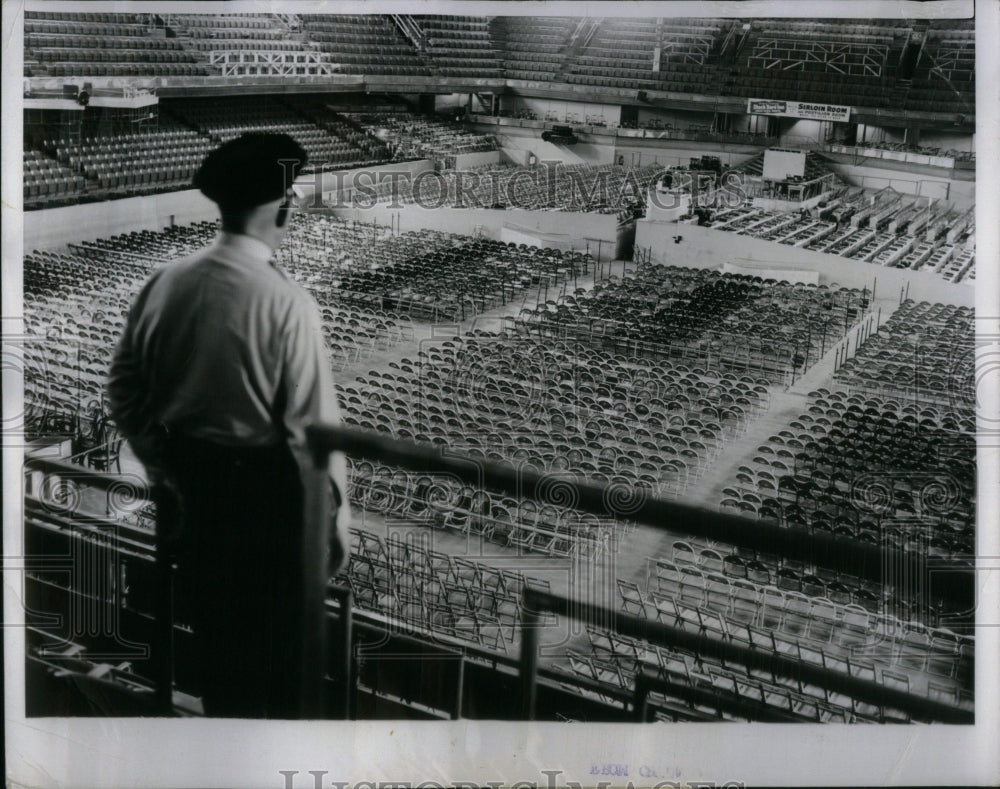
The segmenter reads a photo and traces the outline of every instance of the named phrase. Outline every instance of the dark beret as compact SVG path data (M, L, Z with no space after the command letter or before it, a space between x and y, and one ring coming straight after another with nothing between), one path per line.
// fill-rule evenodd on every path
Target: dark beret
M194 177L192 184L224 210L249 209L281 198L307 163L307 153L293 138L285 134L263 133L245 133L239 137L224 143L207 155Z

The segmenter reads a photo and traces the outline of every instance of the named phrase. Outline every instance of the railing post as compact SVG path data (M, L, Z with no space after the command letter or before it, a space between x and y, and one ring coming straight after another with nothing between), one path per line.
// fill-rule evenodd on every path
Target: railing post
M335 586L334 591L337 597L340 608L339 630L339 642L337 650L337 664L338 674L342 682L342 692L338 694L337 703L338 712L344 721L354 719L353 690L355 683L353 659L353 595L350 589Z
M459 658L456 676L456 693L454 703L454 707L451 714L451 719L456 720L461 719L464 700L464 666L465 662L463 658Z
M648 721L648 698L651 675L651 669L647 666L643 666L636 676L633 700L633 707L634 721L644 723Z
M540 613L537 609L538 597L529 587L524 593L521 632L520 679L521 689L521 720L534 720L537 688L538 646L539 635Z
M174 674L173 633L174 611L173 588L173 568L174 554L170 542L177 532L179 513L178 504L174 495L162 486L156 486L151 490L156 509L156 535L155 539L156 581L155 623L153 648L155 681L155 705L160 715L173 716L173 682Z

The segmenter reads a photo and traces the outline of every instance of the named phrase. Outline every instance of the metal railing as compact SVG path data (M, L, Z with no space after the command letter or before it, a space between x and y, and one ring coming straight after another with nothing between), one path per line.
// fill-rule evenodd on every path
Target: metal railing
M514 497L533 498L545 504L554 493L561 502L568 495L577 510L603 516L617 516L670 532L756 550L766 545L769 553L880 583L886 566L918 577L926 571L927 557L917 553L776 524L653 497L644 489L633 489L630 493L573 479L563 474L554 475L500 464L449 450L386 437L379 433L352 427L312 426L306 429L310 447L318 461L332 450L426 473L446 473L468 484L489 488ZM974 590L972 569L968 565L942 559L934 564L935 573L941 575L938 590L945 598L972 601ZM553 491L553 482L558 482L558 491Z
M795 659L774 650L750 647L530 587L524 591L519 670L522 718L534 718L539 674L549 680L568 681L539 667L540 621L545 612L601 624L619 634L663 646L684 649L709 658L770 672L882 707L898 709L915 719L971 724L973 712ZM901 566L921 567L922 557L846 539L822 535L649 497L639 491L627 502L606 488L559 477L559 497L572 488L576 509L598 514L627 510L627 519L674 532L754 548L767 547L769 551L879 581L887 559ZM349 427L317 426L307 430L310 447L321 467L331 450L428 473L446 473L472 484L492 488L515 496L546 501L553 478L533 471L514 468ZM157 709L163 714L172 714L173 669L172 660L173 615L170 584L172 559L159 536L173 515L168 507L159 502L156 556L158 578L157 637L154 651ZM330 584L325 609L328 616L339 608L338 649L331 667L342 683L333 707L345 718L356 717L356 669L353 657L353 602L350 589ZM124 484L135 487L137 479L111 474L100 474L59 461L30 457L25 463L28 475L71 479L108 492ZM648 692L665 688L681 699L698 693L698 689L640 675L637 679L631 708L637 719L645 720ZM955 597L971 600L974 574L968 565L944 562L935 565L946 593ZM27 495L41 497L44 482L27 487ZM452 715L461 714L461 688Z
M534 719L539 656L539 634L542 614L548 613L610 625L609 630L663 646L686 649L698 655L741 664L751 670L760 669L879 706L899 709L917 720L972 724L975 716L970 711L794 659L777 652L749 647L567 597L531 588L524 590L520 669L522 719ZM638 490L632 502L617 501L618 508L627 510L630 520L690 536L708 538L752 548L767 545L771 552L879 581L887 564L915 572L924 567L924 557L911 553L752 520L649 497ZM440 448L431 448L351 427L315 426L307 429L307 438L318 464L333 450L427 473L448 473L468 483L543 502L553 477L462 455ZM616 510L607 488L560 477L560 497L569 491L576 509L603 516ZM937 566L950 593L971 600L973 575L969 566L944 562ZM669 683L637 679L633 706L635 714L645 720L648 689Z
M919 696L872 681L837 672L772 651L742 646L733 642L693 633L671 625L528 587L524 593L520 667L521 711L523 720L534 720L535 712L541 617L546 613L592 622L602 622L608 630L661 646L688 650L700 656L743 665L750 671L757 670L767 671L773 676L782 676L884 708L889 707L903 711L918 721L972 724L975 720L971 711ZM646 694L656 682L642 681L637 676L633 708L637 720L645 720ZM673 691L673 684L660 682L668 687Z

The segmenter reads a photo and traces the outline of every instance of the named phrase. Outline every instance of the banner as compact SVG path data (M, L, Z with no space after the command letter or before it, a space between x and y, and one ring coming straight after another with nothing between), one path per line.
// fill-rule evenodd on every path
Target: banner
M747 99L747 110L748 114L774 115L788 117L825 121L847 122L850 117L850 106L845 106L820 103L759 99Z

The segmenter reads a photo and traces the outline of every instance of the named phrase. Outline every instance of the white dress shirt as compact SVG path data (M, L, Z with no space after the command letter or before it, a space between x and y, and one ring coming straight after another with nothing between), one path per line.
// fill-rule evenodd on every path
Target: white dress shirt
M253 237L223 233L213 246L155 272L135 300L111 367L108 390L112 414L138 457L154 475L161 467L161 425L189 436L230 446L267 446L286 440L301 467L310 462L304 432L306 424L341 422L328 353L323 338L318 308L312 296L270 264L271 248ZM346 501L346 485L343 458L335 455L330 473Z

